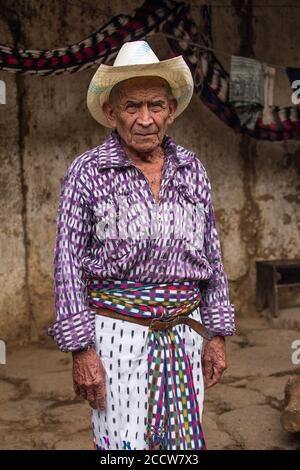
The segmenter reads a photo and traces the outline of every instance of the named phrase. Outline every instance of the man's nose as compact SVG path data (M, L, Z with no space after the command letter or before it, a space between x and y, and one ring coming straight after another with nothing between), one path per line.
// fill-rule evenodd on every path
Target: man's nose
M153 120L151 112L148 107L149 106L142 106L139 111L138 120L137 118L137 123L145 127L151 125L153 122Z

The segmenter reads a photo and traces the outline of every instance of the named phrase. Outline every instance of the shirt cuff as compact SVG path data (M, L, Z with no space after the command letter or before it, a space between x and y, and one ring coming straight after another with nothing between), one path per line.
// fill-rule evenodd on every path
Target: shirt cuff
M201 316L202 322L206 328L210 331L215 335L230 336L236 333L235 325L234 304L229 304L231 305L205 306L200 307Z
M56 321L49 326L46 333L53 338L62 352L69 352L79 350L91 346L95 346L95 312L87 309L79 313L65 317Z

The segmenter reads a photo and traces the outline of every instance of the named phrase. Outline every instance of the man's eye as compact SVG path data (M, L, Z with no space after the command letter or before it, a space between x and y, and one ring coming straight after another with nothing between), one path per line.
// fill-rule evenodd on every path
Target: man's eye
M133 112L136 111L137 107L136 105L127 105L126 110L131 111L129 112Z
M162 109L162 105L158 103L156 105L154 102L151 106L152 109L154 110L158 110Z

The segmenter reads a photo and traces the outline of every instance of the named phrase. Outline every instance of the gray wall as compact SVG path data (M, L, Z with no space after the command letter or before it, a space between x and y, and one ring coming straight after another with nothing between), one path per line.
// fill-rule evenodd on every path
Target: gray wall
M12 342L43 341L46 326L54 319L53 276L53 261L57 207L61 180L76 155L103 142L109 131L101 127L90 116L85 105L87 86L96 69L90 68L76 74L66 74L55 77L20 76L0 71L0 79L7 83L7 105L0 105L0 162L0 202L1 206L0 245L1 254L0 277L2 284L0 295L0 338ZM194 96L188 110L179 117L169 132L182 145L196 151L204 163L211 179L219 233L221 240L224 264L229 278L231 301L235 304L237 317L255 315L255 260L299 256L299 229L300 225L299 202L300 143L296 141L270 143L255 140L235 133L220 121ZM92 6L89 12L66 1L21 0L13 2L0 0L0 22L1 42L21 48L36 49L51 49L76 42L97 29L113 15L123 12L131 13L133 8L143 2L131 1L97 1L99 12L92 8L95 2L85 1ZM212 30L215 48L231 54L239 54L280 65L300 66L299 48L300 34L299 10L291 8L249 8L247 2L232 1L232 8L213 8ZM289 84L284 72L277 72L274 104L290 105ZM150 40L161 59L169 52L166 43L160 39ZM219 54L218 58L229 71L230 58ZM293 302L293 296L286 294L280 302Z

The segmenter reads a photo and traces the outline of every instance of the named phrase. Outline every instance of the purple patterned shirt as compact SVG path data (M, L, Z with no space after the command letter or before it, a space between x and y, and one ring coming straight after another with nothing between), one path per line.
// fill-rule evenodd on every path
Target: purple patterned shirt
M95 312L87 304L87 284L89 279L123 279L151 283L190 281L198 281L203 296L199 307L202 323L217 335L235 335L234 305L230 303L227 276L224 270L211 195L211 185L203 164L196 154L180 146L170 136L165 135L162 145L164 149L164 163L159 202L155 201L149 182L143 173L125 153L118 132L114 129L104 143L79 155L71 164L62 183L58 214L54 263L54 278L56 313L56 321L48 327L48 334L53 337L62 351L68 352L94 345L95 335Z

